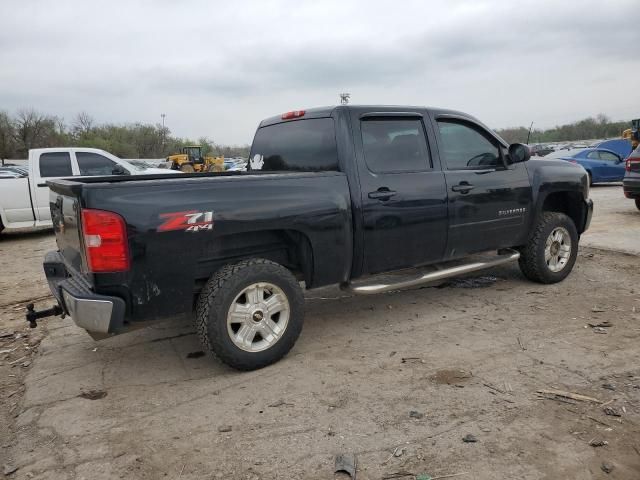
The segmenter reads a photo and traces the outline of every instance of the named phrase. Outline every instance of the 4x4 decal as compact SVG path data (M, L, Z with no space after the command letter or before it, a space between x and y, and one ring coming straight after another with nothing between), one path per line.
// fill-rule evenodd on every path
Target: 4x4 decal
M162 213L159 217L165 221L158 227L157 231L162 232L180 230L195 232L203 230L211 230L213 227L213 211L200 212L196 211L184 211L182 212Z

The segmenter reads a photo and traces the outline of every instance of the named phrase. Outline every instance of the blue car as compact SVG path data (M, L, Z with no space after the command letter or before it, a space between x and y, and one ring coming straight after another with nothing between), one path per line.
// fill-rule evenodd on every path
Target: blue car
M611 150L600 148L585 148L583 149L578 149L555 152L543 158L552 158L565 160L581 165L589 174L590 183L613 182L621 182L625 174L625 166L624 159L617 153Z

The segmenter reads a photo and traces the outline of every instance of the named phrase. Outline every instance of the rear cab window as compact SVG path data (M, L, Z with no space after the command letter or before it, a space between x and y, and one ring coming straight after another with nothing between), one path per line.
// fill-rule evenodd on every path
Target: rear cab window
M45 178L58 177L73 176L70 154L67 152L49 152L40 154L38 165L39 165L40 177Z
M248 170L253 171L274 171L307 172L338 171L338 160L334 122L332 118L314 118L290 121L269 125L259 128L253 142L249 161Z

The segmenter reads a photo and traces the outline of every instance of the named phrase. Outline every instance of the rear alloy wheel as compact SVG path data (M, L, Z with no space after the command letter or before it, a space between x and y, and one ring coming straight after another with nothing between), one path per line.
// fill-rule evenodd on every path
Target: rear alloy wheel
M208 282L200 294L196 308L195 327L203 345L227 365L240 370L252 370L264 367L281 359L294 345L302 329L304 314L304 296L299 283L290 271L280 265L266 259L251 259L221 268Z
M543 212L533 230L527 244L521 248L521 255L519 262L521 270L528 279L541 283L549 284L561 281L570 273L576 261L579 237L574 223L567 215L557 212Z

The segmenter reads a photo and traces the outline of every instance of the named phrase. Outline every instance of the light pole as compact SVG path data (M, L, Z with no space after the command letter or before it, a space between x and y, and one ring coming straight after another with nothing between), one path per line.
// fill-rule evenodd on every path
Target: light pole
M162 123L162 147L163 153L164 155L165 143L165 135L166 137L165 130L165 119L166 115L165 113L161 113Z

